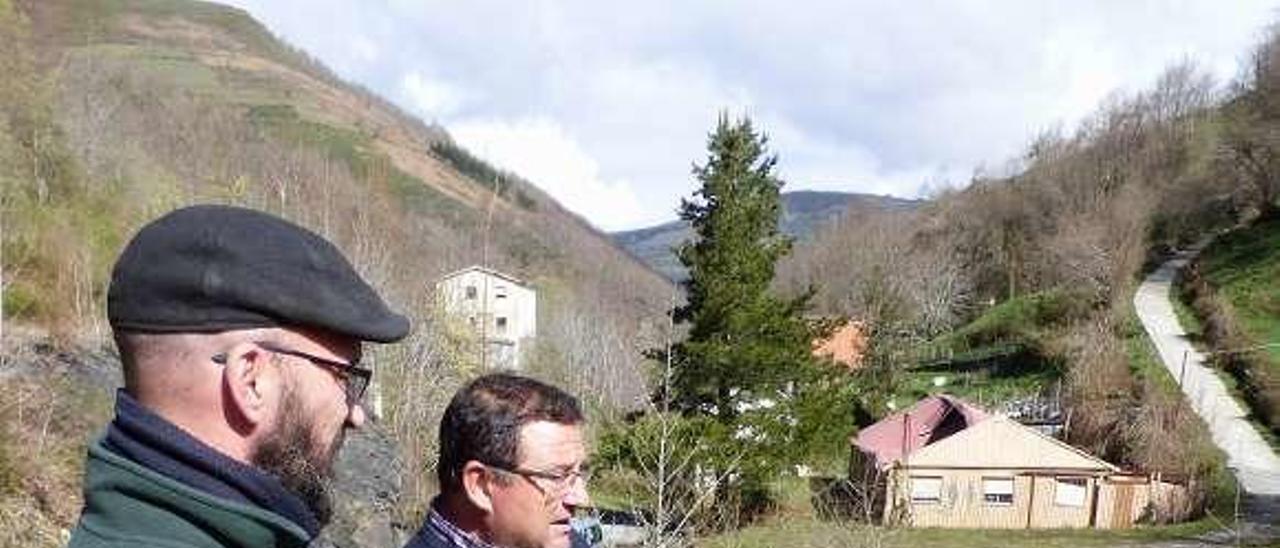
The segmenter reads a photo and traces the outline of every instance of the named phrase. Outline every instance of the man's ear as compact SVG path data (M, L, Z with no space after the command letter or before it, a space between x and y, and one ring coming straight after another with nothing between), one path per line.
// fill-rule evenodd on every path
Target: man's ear
M494 475L487 467L477 461L472 460L467 462L462 469L461 482L464 492L471 504L489 514L493 514L492 492L494 480Z
M278 382L270 366L271 354L251 343L236 344L228 353L222 377L224 396L227 402L224 408L231 423L239 430L243 428L246 434L267 423L270 417L274 396L273 391L277 388Z

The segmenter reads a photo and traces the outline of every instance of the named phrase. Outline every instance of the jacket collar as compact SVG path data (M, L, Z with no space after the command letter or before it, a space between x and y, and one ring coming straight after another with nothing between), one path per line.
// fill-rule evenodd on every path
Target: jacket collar
M191 487L112 452L100 440L90 446L86 469L85 506L79 525L87 531L123 542L145 544L159 539L196 542L201 538L223 546L270 546L303 547L314 537L296 524L279 515L261 508L219 497Z
M201 492L224 499L261 508L279 515L298 525L312 537L319 534L321 527L314 515L301 499L286 489L278 478L259 469L231 458L202 442L143 406L123 390L117 390L116 416L108 428L104 441L104 448L139 465Z

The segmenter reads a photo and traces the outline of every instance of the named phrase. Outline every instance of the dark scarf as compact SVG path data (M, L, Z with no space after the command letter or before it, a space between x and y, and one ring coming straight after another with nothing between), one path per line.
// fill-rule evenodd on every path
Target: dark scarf
M115 408L116 416L108 428L104 445L109 450L185 485L212 495L265 509L288 519L304 529L313 538L318 535L321 527L310 510L300 498L288 491L276 477L224 455L144 407L123 390L118 390Z

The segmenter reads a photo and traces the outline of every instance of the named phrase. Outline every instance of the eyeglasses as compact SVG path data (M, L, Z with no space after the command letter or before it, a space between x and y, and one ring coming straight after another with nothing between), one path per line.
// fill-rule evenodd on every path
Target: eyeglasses
M520 476L530 483L545 496L553 498L562 496L572 488L576 478L584 484L590 481L592 472L588 465L583 464L576 470L568 470L560 472L533 470L482 463L487 467L506 473ZM550 482L550 487L545 487L534 478Z
M305 359L314 365L328 369L338 376L344 383L348 406L360 402L372 376L372 370L359 367L359 358L350 363L345 363L282 347L269 342L258 341L254 343L261 348L270 352ZM226 364L227 356L224 352L213 356L213 361L220 364Z

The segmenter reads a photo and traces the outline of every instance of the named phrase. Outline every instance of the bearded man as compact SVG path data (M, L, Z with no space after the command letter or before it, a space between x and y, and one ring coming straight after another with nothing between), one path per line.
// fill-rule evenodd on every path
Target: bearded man
M391 342L404 338L410 326L406 318L391 311L334 246L320 236L281 219L251 210L222 206L196 206L175 211L147 225L131 240L114 267L108 295L108 316L120 355L125 387L117 393L115 416L103 436L88 448L84 506L70 546L307 546L330 518L329 483L333 462L347 428L359 428L367 417L360 401L372 371L360 365L362 341Z

